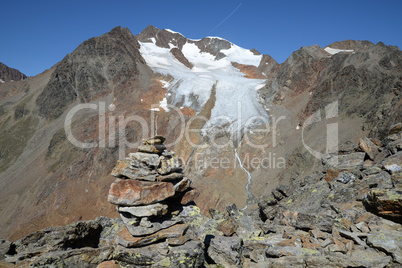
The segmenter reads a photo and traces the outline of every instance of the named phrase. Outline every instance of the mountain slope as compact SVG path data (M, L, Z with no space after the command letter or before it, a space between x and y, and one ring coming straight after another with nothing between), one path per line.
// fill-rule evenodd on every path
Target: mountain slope
M327 49L317 46L305 47L295 52L283 63L279 64L268 55L261 55L256 51L241 48L221 38L207 37L200 40L192 40L170 30L161 30L150 25L136 37L127 29L118 27L107 33L84 42L54 67L35 77L13 83L0 83L0 129L5 135L0 136L0 235L14 240L32 231L51 225L62 225L81 219L92 219L99 215L117 216L113 206L106 203L106 195L112 179L109 175L116 160L135 150L142 138L159 134L166 136L168 149L174 149L186 162L185 170L200 194L195 201L204 213L213 208L222 209L234 202L241 208L256 208L259 195L270 193L277 186L305 176L322 169L322 162L307 150L305 144L320 153L325 153L327 145L327 123L337 123L340 147L357 141L368 133L381 136L386 133L387 127L401 120L401 51L395 47L363 41L346 41L333 43ZM319 111L324 115L321 121L304 127L307 118ZM88 144L87 148L77 147L67 137L66 126L77 141ZM91 104L69 118L69 111L81 104ZM332 110L332 117L323 113ZM71 124L66 124L66 119L71 118Z

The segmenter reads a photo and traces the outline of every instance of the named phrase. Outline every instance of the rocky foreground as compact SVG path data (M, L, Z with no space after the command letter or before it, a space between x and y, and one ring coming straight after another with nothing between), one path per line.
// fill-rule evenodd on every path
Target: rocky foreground
M229 205L224 213L210 209L210 216L202 215L193 200L199 192L191 188L191 181L183 175L183 162L172 152L166 150L163 137L159 136L146 140L136 153L132 153L124 160L118 162L112 173L117 178L110 188L108 201L116 206L121 218L115 219L100 217L94 220L78 222L65 227L50 227L31 234L14 242L0 240L0 266L35 267L401 267L402 260L402 123L391 127L389 135L383 141L367 138L361 139L359 144L348 143L341 146L337 154L323 156L323 171L303 178L295 178L290 185L282 185L275 189L271 195L262 197L259 203L259 209L244 213L234 205Z

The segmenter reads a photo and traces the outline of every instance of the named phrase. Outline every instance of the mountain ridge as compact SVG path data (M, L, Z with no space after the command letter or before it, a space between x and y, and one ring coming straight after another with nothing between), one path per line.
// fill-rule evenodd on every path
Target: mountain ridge
M2 83L12 81L18 81L23 80L27 78L27 76L19 71L19 70L9 67L3 63L0 62L0 83Z

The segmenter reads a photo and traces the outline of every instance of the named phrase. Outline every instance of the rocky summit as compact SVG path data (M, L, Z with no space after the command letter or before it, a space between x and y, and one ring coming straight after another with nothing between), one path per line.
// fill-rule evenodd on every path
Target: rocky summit
M8 267L106 267L400 267L402 263L402 146L402 131L395 132L396 124L384 140L363 138L346 153L344 149L322 157L324 169L301 179L294 179L290 185L280 185L269 194L260 198L258 208L244 212L234 204L228 206L224 212L210 209L208 216L201 214L200 209L193 200L197 195L197 190L191 187L191 180L184 175L182 161L174 152L162 149L131 153L123 160L118 162L111 173L116 179L110 187L108 201L115 206L121 218L100 217L95 220L78 222L64 227L52 227L33 233L14 242L1 240L0 263ZM163 148L164 137L158 136L143 141L139 148L150 148L145 146Z

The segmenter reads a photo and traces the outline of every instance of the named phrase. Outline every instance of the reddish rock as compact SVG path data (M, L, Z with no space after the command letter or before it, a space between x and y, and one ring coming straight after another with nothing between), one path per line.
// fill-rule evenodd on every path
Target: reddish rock
M396 134L402 131L402 123L398 123L393 125L390 127L389 135Z
M172 174L164 175L160 175L156 177L157 181L165 182L174 181L180 179L181 179L185 176L184 175L183 173L170 173Z
M106 261L101 263L96 267L99 268L117 268L122 267L119 264L114 261Z
M151 138L147 139L145 139L143 141L144 145L162 145L166 139L165 137L158 135Z
M302 246L303 248L312 249L317 249L321 248L321 245L314 243L312 243L308 241L304 242L303 242Z
M125 226L121 229L117 235L117 243L125 247L139 247L151 244L156 242L162 240L169 238L178 238L184 235L189 225L183 224L178 224L150 235L137 237L132 236Z
M366 138L361 138L363 139L360 139L359 147L368 155L371 160L374 160L375 156L379 153L378 148L378 146L373 143L370 139Z
M365 204L375 209L378 214L382 216L386 216L394 218L398 220L402 220L402 191L399 189L375 189L370 191L366 198L363 200Z
M113 169L111 175L117 177L122 177L123 170L127 169L125 168L130 168L130 164L129 161L122 160L118 160L116 165Z
M163 152L166 148L163 144L155 144L153 145L142 145L138 147L138 152L148 153L159 154Z
M343 170L328 169L324 177L324 179L328 182L332 181L333 180L338 177L339 173Z
M371 167L374 165L374 161L370 160L366 159L368 160L365 160L363 166L364 168Z
M174 188L176 192L183 192L187 190L190 186L191 185L191 181L187 178L185 178L179 182L178 183L174 185Z
M227 220L223 222L218 226L217 230L222 232L224 236L231 236L235 233L236 229L236 227L232 220Z
M200 192L195 189L192 189L192 190L185 192L181 199L180 204L184 205L188 204L196 199L200 194Z
M113 204L118 205L129 206L146 205L156 203L164 200L171 197L175 194L174 187L172 183L164 182L153 182L133 180L123 180L117 179L111 186L108 197L108 201Z

